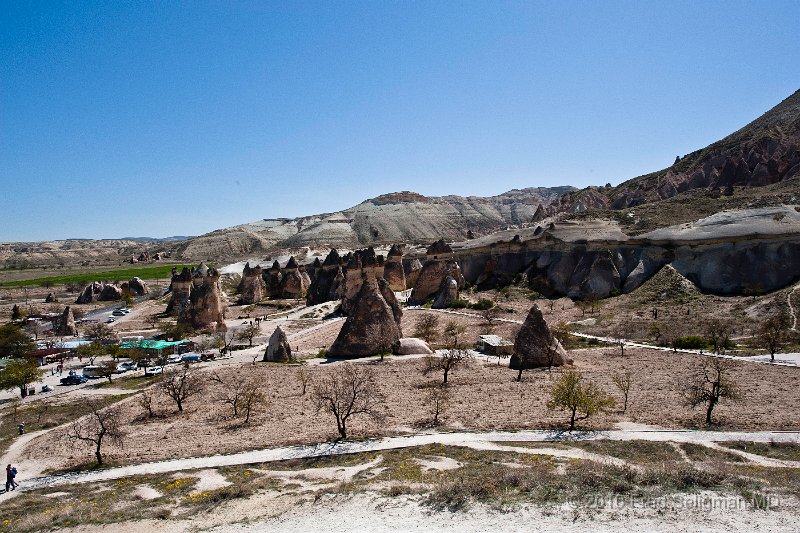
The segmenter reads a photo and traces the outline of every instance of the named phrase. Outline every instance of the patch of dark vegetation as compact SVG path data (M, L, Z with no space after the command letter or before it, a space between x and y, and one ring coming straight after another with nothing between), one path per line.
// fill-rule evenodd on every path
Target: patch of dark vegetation
M800 444L796 443L781 443L775 442L763 443L745 442L738 441L734 442L724 442L719 444L725 447L779 460L800 461Z

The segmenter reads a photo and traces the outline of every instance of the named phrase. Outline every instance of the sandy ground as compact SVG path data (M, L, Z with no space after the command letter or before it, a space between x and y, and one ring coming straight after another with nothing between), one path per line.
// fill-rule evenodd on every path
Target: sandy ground
M474 505L463 513L433 512L419 505L413 497L388 498L375 494L364 494L345 498L331 498L319 503L301 505L275 518L238 525L232 524L215 528L210 531L251 532L273 530L285 532L329 531L333 532L356 531L386 532L397 531L419 532L436 531L459 533L474 533L492 531L574 531L578 530L607 531L664 531L674 532L725 531L737 532L757 527L766 531L795 531L797 515L792 511L760 513L755 517L752 511L743 510L703 509L701 499L697 509L668 508L664 513L656 509L609 509L592 516L568 508L546 509L523 506L512 512L499 511L484 505ZM689 497L679 502L687 507L696 502L696 498Z
M460 512L434 511L422 504L419 496L389 497L373 492L345 496L330 495L317 499L310 496L303 498L289 498L277 493L260 494L217 509L212 513L185 520L138 521L104 526L90 525L62 530L77 533L91 533L116 531L149 532L155 529L167 533L200 529L217 533L238 533L272 531L304 533L311 531L388 533L398 531L408 532L483 533L496 531L527 532L571 532L578 531L621 532L667 532L672 533L764 531L795 532L798 515L792 504L768 511L754 511L747 508L744 500L736 496L702 493L661 500L651 505L638 501L599 501L590 508L579 508L571 504L554 507L541 507L522 505L510 510L500 510L484 504L474 504Z
M310 393L302 396L296 365L248 364L216 366L219 375L250 374L264 383L270 404L257 409L249 427L230 417L230 408L219 401L220 386L209 381L203 394L187 401L185 412L179 415L165 397L157 400L158 418L146 420L134 397L121 402L128 435L125 450L108 449L109 459L119 463L132 463L171 458L236 452L242 450L329 440L336 435L332 417L317 411ZM572 351L576 368L607 391L613 394L612 374L630 370L636 377L627 414L616 412L588 419L586 428L608 428L618 422L639 422L671 428L702 427L703 412L685 407L682 387L698 357L643 349L628 349L624 358L611 348ZM451 403L444 417L445 428L453 430L527 429L563 427L567 414L546 409L547 392L559 372L526 371L522 384L514 381L516 373L494 359L476 360L469 368L452 370L450 384ZM714 413L726 429L755 430L800 430L800 420L796 416L800 376L794 368L739 364L734 373L744 399L738 402L723 401ZM430 423L424 402L427 386L442 377L422 374L423 360L387 360L383 362L361 362L372 369L386 397L386 417L381 423L360 417L353 419L349 430L353 437L403 434ZM26 458L32 460L59 458L65 467L88 460L87 451L64 449L57 430L33 440L25 449ZM328 364L306 367L314 380L331 368Z
M763 443L774 442L800 444L800 432L773 432L667 430L648 426L637 425L633 428L583 432L565 432L541 430L473 432L432 432L378 439L313 444L302 446L276 447L223 455L199 456L109 468L100 470L31 477L36 468L27 469L19 478L24 487L10 496L17 496L27 490L71 484L114 480L139 475L173 473L172 477L197 477L199 481L197 491L212 490L229 484L215 468L242 465L260 464L295 459L399 449L435 444L466 447L476 450L509 452L536 455L547 455L564 459L592 460L601 463L638 468L636 464L611 456L587 451L578 447L557 447L548 443L568 444L573 441L603 440L690 443L731 452L727 448L723 448L717 443L742 441ZM371 469L380 463L374 462L348 467L333 467L325 469L278 471L277 477L288 479L334 479L346 482L361 471ZM741 451L732 451L749 462L764 467L798 469L800 462L774 459ZM459 468L457 462L445 457L422 459L422 466L428 469L444 470ZM543 443L543 446L526 446L519 443Z

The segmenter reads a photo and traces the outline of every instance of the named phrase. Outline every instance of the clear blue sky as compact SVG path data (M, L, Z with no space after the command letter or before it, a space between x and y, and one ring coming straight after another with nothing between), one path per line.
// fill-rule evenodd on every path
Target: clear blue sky
M676 157L717 140L754 119L800 87L799 2L638 2L460 2L439 0L428 2L63 2L1 0L0 19L0 240L13 241L82 237L159 236L194 234L263 218L288 217L340 210L387 191L411 190L428 195L490 195L521 187L615 183L670 165Z

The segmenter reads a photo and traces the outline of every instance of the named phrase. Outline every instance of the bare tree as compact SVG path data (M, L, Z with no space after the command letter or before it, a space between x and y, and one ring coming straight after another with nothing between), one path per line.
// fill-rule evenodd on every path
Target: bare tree
M259 405L267 405L267 396L261 385L253 381L249 382L251 383L246 384L242 392L241 409L244 415L244 419L243 424L249 424L252 412L255 407Z
M768 350L771 357L771 361L774 361L774 355L787 341L788 333L791 321L787 313L783 312L779 312L766 319L760 326L758 333L758 337Z
M226 331L215 334L212 340L213 345L218 347L221 353L230 354L233 343L239 339L238 329L230 328Z
M581 311L581 317L585 316L586 312L592 307L591 303L587 300L578 300L574 302L576 307Z
M116 372L117 364L114 360L108 360L100 363L98 370L99 376L108 379L109 383L112 383L112 378Z
M484 329L487 334L492 333L496 325L496 321L500 316L500 310L498 305L493 305L486 309L481 309L480 314L484 321Z
M37 407L35 412L37 416L37 424L41 424L41 420L44 415L49 409L50 405L47 401L41 401Z
M254 323L255 324L248 324L243 326L237 330L237 338L241 340L247 340L249 347L252 347L254 338L261 333L260 326Z
M439 317L432 313L424 313L417 322L414 334L416 337L424 339L429 344L435 343L439 335Z
M441 355L430 355L425 358L425 365L422 371L425 376L432 372L443 371L443 385L447 385L449 373L454 369L468 366L471 361L471 353L467 350L456 348L451 348L441 353Z
M709 318L703 325L704 334L713 347L715 353L719 353L720 347L726 345L729 334L729 328L728 323L718 318Z
M245 424L249 423L252 410L256 405L265 402L266 396L263 391L262 385L252 376L235 375L226 379L221 378L218 374L214 373L209 379L222 385L222 389L218 395L218 399L231 407L233 417L237 419L242 413L245 417Z
M161 380L161 391L175 402L179 412L183 412L183 403L190 397L202 392L203 388L203 384L200 376L187 365L180 368L167 371L163 373Z
M90 324L84 328L84 334L87 338L104 343L116 339L116 335L113 329L105 324L100 322Z
M686 404L693 408L702 405L706 405L706 424L711 425L713 411L717 404L724 398L737 401L740 397L736 384L730 374L735 367L735 363L731 360L714 357L706 357L704 361L696 366L686 388Z
M633 375L629 370L624 373L614 373L612 376L612 381L613 383L623 396L623 408L622 412L626 413L628 405L629 395L633 380Z
M307 388L312 379L311 373L305 368L306 367L302 365L298 367L295 375L297 380L301 386L301 395L305 396Z
M141 407L145 410L148 419L155 417L155 414L153 402L154 396L152 392L148 390L144 390L138 397L138 402Z
M338 434L342 440L347 438L347 423L350 418L359 415L365 415L377 420L382 419L385 399L376 382L372 371L369 367L348 363L342 363L320 379L314 381L312 394L318 411L323 410L334 416L336 421Z
M620 355L624 357L625 344L631 340L635 333L635 328L633 324L627 320L624 320L613 327L611 334L615 344L617 344L620 348Z
M424 402L427 407L432 418L432 426L438 426L440 417L443 415L449 405L450 393L448 388L436 384L429 388L427 393L424 398Z
M466 326L453 320L451 320L446 323L444 330L444 334L447 339L447 345L451 348L461 348L460 338L466 331Z
M90 413L72 424L66 434L67 439L75 446L81 443L93 447L96 460L98 466L103 465L102 448L104 443L109 443L122 447L125 434L122 428L122 419L121 410L118 406L103 408L94 400L90 399L86 401L90 409Z

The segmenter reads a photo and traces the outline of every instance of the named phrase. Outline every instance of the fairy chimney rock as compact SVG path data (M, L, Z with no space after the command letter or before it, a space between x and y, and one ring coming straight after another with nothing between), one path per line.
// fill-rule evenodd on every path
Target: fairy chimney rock
M553 366L560 366L572 363L562 345L552 334L538 307L535 303L530 310L528 315L514 342L514 353L510 360L509 367L515 370Z
M387 257L383 270L383 278L388 282L393 291L402 291L406 289L406 279L404 269L402 263L402 252L399 246L393 245L389 251Z
M260 301L265 297L266 289L266 284L263 278L262 272L262 268L258 265L251 268L248 261L243 269L242 278L238 288L241 303L249 305L254 304Z
M330 356L347 358L362 357L387 353L394 353L399 347L399 341L402 335L395 312L385 298L380 288L380 280L366 278L362 284L348 317L328 353ZM391 293L386 284L385 289Z
M288 340L287 336L280 326L278 326L270 337L267 349L264 356L263 361L268 362L288 362L294 360Z

